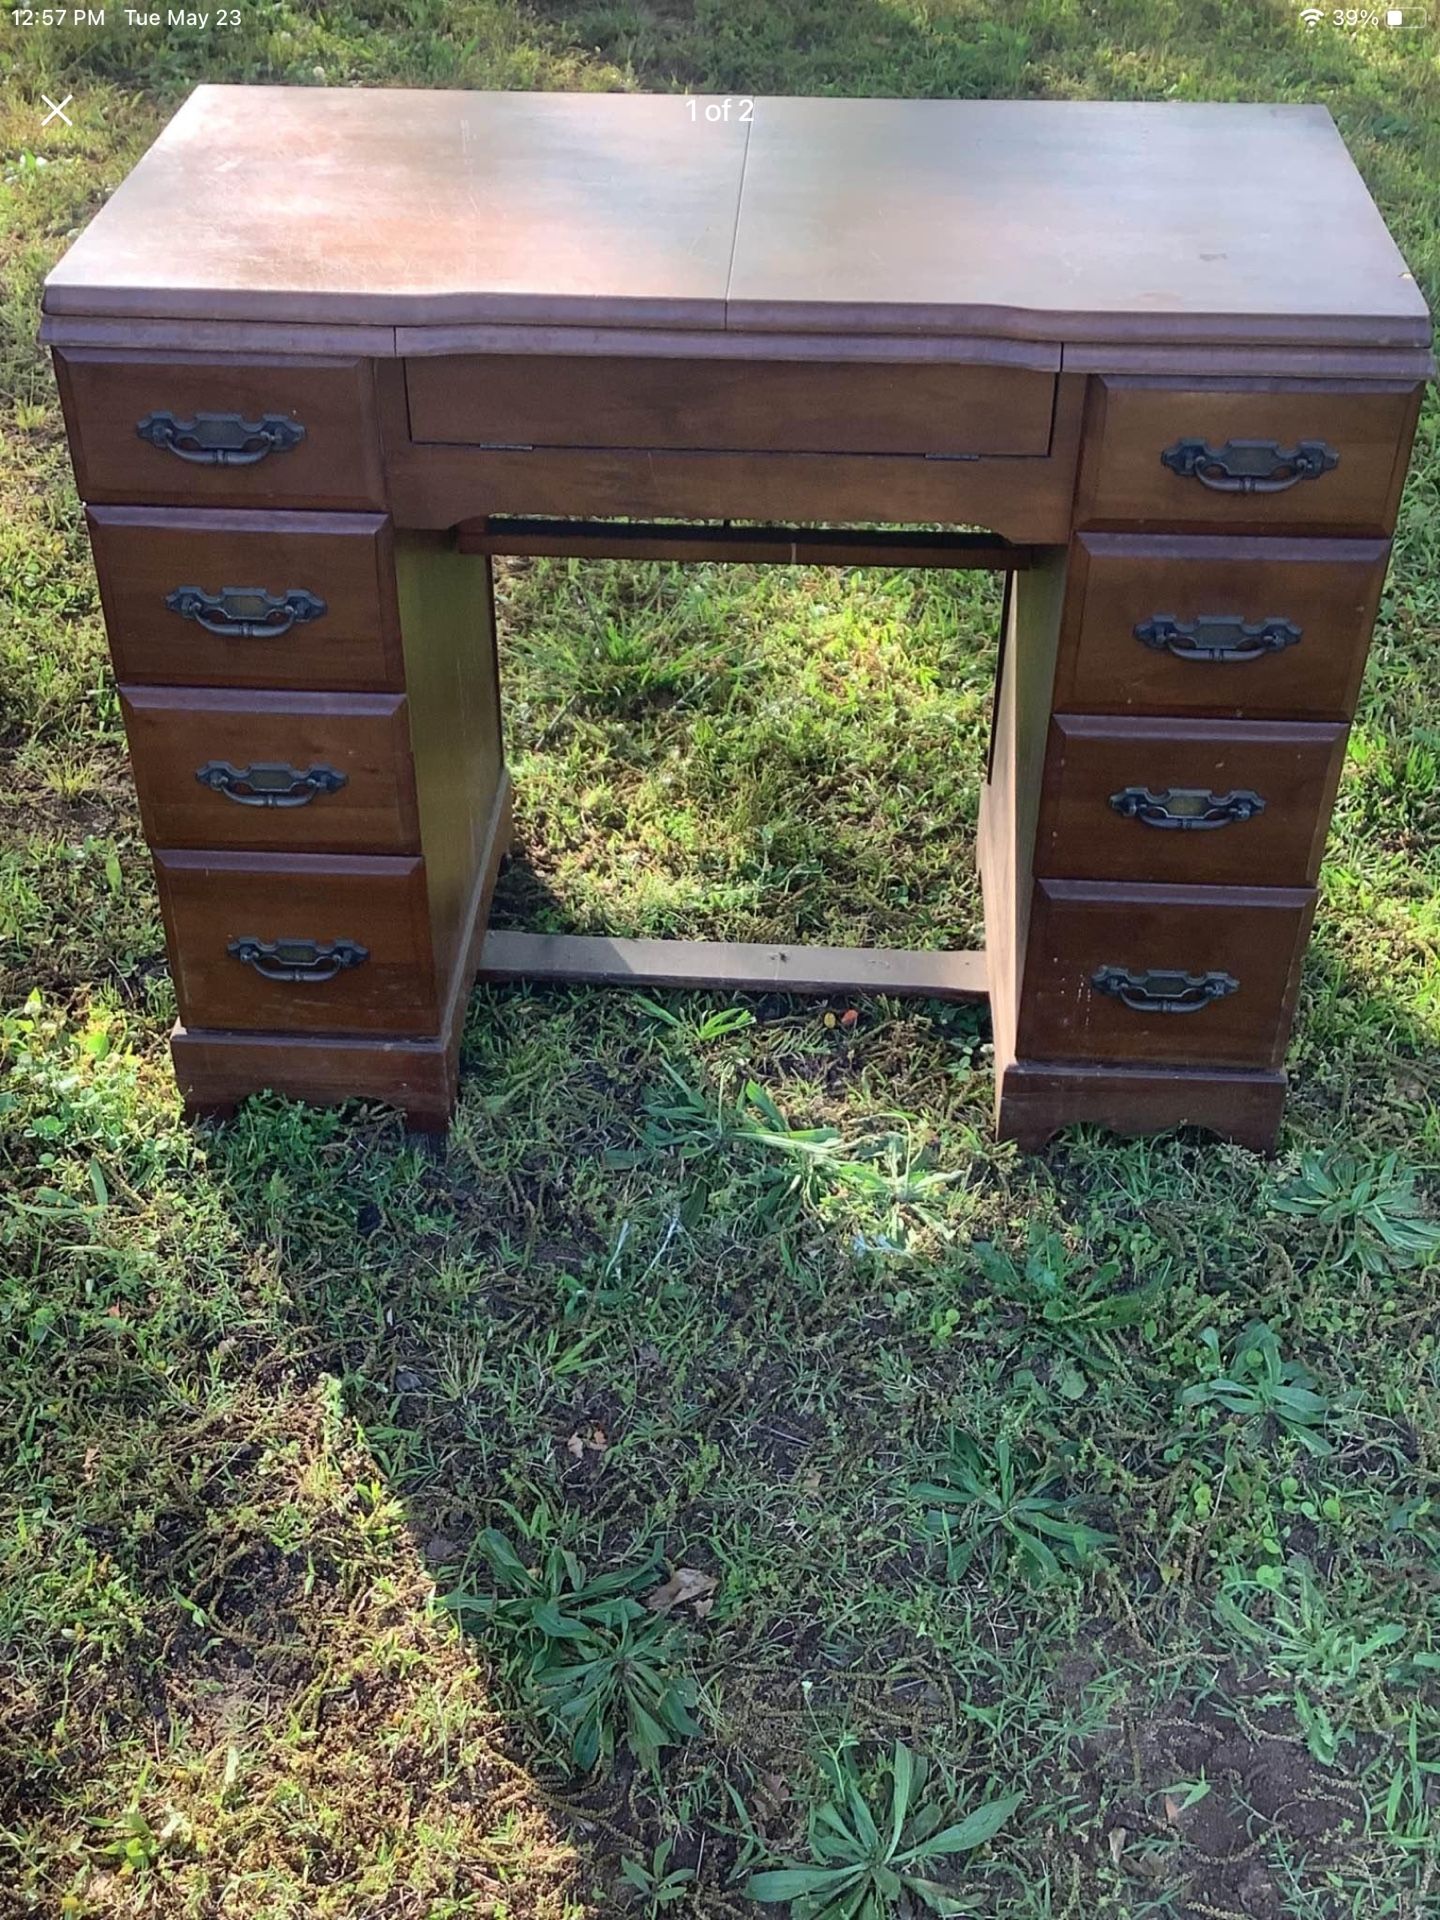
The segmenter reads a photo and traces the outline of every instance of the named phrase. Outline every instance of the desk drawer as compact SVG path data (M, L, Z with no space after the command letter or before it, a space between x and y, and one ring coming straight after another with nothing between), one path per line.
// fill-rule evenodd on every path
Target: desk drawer
M1348 719L1352 715L1390 551L1387 540L1316 540L1086 533L1075 537L1055 687L1055 706L1064 711Z
M182 1025L208 1029L310 1033L436 1034L440 1017L432 956L424 868L421 859L165 851L154 856Z
M121 697L144 829L152 845L308 852L418 852L419 836L405 699L399 695L267 694L122 686Z
M400 687L403 675L389 522L381 515L190 511L104 506L89 508L87 518L117 678L126 682L185 686L290 687L343 690Z
M63 350L56 353L57 373L81 499L151 504L242 503L256 507L382 507L385 498L370 364L364 361L230 358L213 362L194 357Z
M1047 879L1037 882L1029 929L1016 1051L1024 1059L1274 1068L1282 1062L1315 896L1313 890L1123 885Z
M1218 526L1388 534L1394 524L1420 397L1420 387L1376 384L1363 389L1313 386L1235 388L1103 379L1097 382L1087 427L1078 519L1079 525Z
M1051 721L1035 860L1037 875L1093 880L1303 886L1315 881L1343 756L1347 730L1340 724L1250 723L1092 717L1060 714Z
M1012 366L931 362L885 363L499 355L411 359L405 364L410 427L414 442L477 446L934 455L1044 455L1049 451L1056 375Z

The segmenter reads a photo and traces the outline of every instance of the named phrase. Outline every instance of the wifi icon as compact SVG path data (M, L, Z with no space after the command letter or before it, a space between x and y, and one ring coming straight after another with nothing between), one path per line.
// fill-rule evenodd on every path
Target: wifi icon
M1307 31L1313 32L1319 23L1324 17L1324 9L1316 7L1308 7L1301 10L1299 17L1304 24Z

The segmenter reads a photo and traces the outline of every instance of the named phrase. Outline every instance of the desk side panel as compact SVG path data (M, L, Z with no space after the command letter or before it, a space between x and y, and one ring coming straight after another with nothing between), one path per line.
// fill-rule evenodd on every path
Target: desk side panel
M421 839L426 865L436 969L439 979L449 983L469 959L477 882L487 864L493 818L501 792L504 767L491 567L488 557L460 554L451 536L409 532L396 535L396 570ZM479 909L488 911L488 892Z
M978 853L983 891L997 1085L1013 1057L1033 886L1032 868L1056 655L1068 568L1067 552L1062 548L1048 552L1032 571L1012 577L996 701L989 774L982 798Z

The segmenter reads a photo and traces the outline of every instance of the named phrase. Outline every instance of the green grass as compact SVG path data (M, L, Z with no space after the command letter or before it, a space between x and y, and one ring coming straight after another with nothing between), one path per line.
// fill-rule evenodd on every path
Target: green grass
M446 1146L422 1150L382 1111L323 1114L261 1100L226 1130L181 1124L163 1041L174 1003L49 371L33 343L39 277L194 79L914 93L1321 99L1330 105L1432 301L1440 290L1440 38L1298 29L1292 9L1261 4L897 4L293 5L280 0L233 34L9 32L0 165L0 965L4 970L0 1295L0 1915L177 1920L559 1920L618 1913L780 1914L752 1898L849 1861L883 1901L914 1844L1020 1796L989 1838L921 1863L965 1912L1025 1920L1417 1920L1440 1913L1440 1366L1436 1204L1439 1158L1440 444L1429 404L1339 806L1294 1045L1285 1150L1273 1164L1192 1136L1128 1145L1080 1131L1031 1161L991 1142L986 1031L967 1009L791 1003L488 990L470 1008L459 1114ZM978 912L970 871L997 602L985 580L531 563L501 579L520 848L499 912L530 924L907 943L973 938ZM35 147L39 89L77 94L77 126ZM705 1576L666 1614L644 1603L677 1568Z

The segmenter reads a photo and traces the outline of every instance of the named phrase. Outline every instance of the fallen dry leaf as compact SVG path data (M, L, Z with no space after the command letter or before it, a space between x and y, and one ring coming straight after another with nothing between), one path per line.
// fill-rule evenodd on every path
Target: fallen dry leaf
M692 1568L682 1567L676 1569L669 1579L646 1597L645 1604L648 1610L660 1614L667 1614L675 1608L690 1602L704 1603L710 1602L718 1583L717 1577Z
M1109 1848L1114 1864L1119 1866L1127 1837L1127 1830L1122 1827L1117 1827L1110 1830L1108 1837Z
M1178 1800L1167 1793L1164 1798L1165 1811L1167 1819L1171 1825L1179 1826L1181 1809Z
M578 1461L582 1458L585 1450L585 1443L579 1432L572 1432L566 1442L566 1449L571 1458Z

